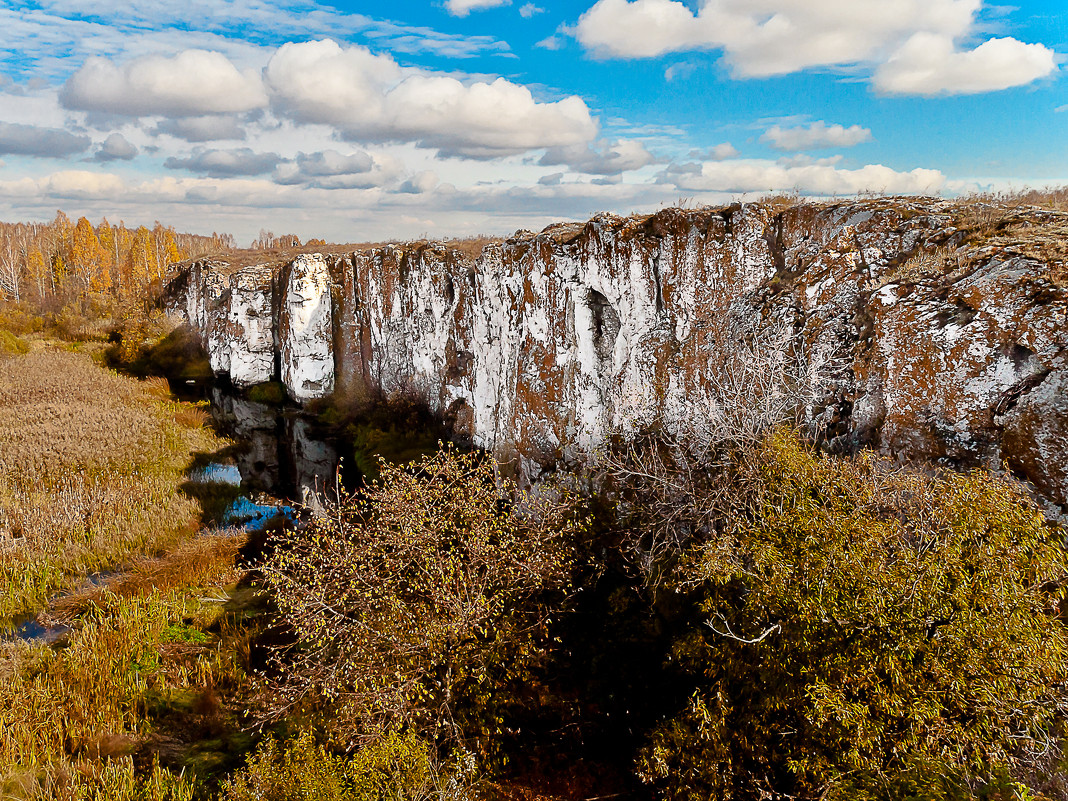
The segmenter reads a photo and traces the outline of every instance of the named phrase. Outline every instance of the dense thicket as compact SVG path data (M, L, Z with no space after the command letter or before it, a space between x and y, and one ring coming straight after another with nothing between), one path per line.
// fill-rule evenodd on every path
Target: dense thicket
M703 466L677 448L649 442L618 464L600 523L576 539L577 505L512 503L497 491L491 467L449 450L405 468L387 467L371 488L345 499L327 517L284 539L266 571L296 644L280 651L269 698L290 713L298 708L343 741L367 744L403 731L424 738L444 759L462 749L488 771L522 781L596 762L615 790L670 799L1011 797L1026 790L1064 797L1060 779L1068 638L1059 612L1068 565L1061 532L1011 483L984 473L930 473L890 466L871 456L824 457L782 428L753 444L725 446Z

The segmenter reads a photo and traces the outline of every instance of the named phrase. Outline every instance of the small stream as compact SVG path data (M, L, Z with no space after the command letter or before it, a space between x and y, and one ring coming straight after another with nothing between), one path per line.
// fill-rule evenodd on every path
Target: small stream
M233 529L235 535L258 530L280 515L296 521L305 509L318 510L324 499L333 494L340 461L336 447L314 434L314 424L297 409L257 403L217 387L205 389L211 403L211 414L219 430L237 444L223 459L194 467L187 475L191 494L197 495L200 490L220 489L228 504L214 515L213 524L217 529ZM0 622L0 641L35 641L52 644L62 641L69 630L67 625L43 623L39 614L29 614ZM102 586L119 571L93 573L85 578L76 591Z

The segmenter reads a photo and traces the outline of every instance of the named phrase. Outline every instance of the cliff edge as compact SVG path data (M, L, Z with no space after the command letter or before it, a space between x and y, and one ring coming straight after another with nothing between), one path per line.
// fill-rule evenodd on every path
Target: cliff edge
M447 420L456 438L484 447L529 479L565 460L590 458L611 434L659 427L675 435L698 433L716 416L739 368L752 378L766 371L787 377L805 404L805 422L830 449L848 450L865 445L900 458L1011 469L1063 512L1068 501L1068 215L1050 210L925 199L883 198L820 204L743 204L700 210L669 209L644 218L601 215L584 224L561 224L490 245L475 259L439 243L381 247L360 252L299 255L284 264L232 267L222 258L186 263L167 291L168 304L188 321L209 352L213 369L242 387L277 378L300 403L338 391L372 396L414 391Z

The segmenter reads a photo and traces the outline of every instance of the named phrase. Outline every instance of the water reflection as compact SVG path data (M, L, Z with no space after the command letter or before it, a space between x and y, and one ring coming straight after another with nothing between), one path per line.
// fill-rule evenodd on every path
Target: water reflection
M234 456L240 485L255 490L261 490L305 505L313 509L321 508L321 499L333 491L339 459L336 449L329 443L316 437L309 421L297 412L247 400L215 388L212 392L212 414L219 426L241 446Z

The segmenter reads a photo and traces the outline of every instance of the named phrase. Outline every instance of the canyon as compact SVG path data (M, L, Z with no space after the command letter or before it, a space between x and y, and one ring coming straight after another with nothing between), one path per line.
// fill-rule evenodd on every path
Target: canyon
M486 449L525 485L562 464L595 462L613 436L653 431L696 442L730 418L731 404L797 401L801 424L830 452L851 452L866 446L899 460L1009 471L1028 484L1054 515L1068 511L1068 215L1047 209L922 198L874 198L820 203L780 201L697 209L670 209L643 216L600 215L583 224L564 223L489 244L474 258L446 243L420 242L349 252L304 253L257 263L220 256L186 262L164 292L168 310L188 324L208 353L212 370L239 388L280 380L291 399L301 404L336 393L367 401L397 393L414 395L442 417L455 440Z

